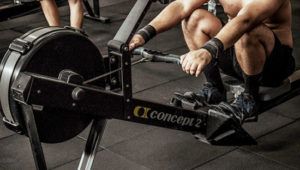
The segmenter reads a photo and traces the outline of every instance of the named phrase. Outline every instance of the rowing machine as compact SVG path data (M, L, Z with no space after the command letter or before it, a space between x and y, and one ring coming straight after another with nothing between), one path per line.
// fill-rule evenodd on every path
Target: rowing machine
M0 101L4 124L10 129L29 137L37 169L46 169L46 164L44 159L43 152L40 142L51 143L63 142L77 135L93 120L92 127L79 165L79 169L83 168L90 169L103 131L105 127L105 120L113 118L133 122L152 125L189 132L197 135L201 141L217 145L233 145L254 144L255 140L231 117L222 113L210 112L208 106L195 110L180 107L176 107L138 99L132 98L131 69L131 61L132 55L128 48L128 43L153 0L138 0L114 38L108 44L108 58L103 58L98 49L87 36L74 29L53 27L45 28L38 28L30 31L12 42L0 65ZM142 55L142 61L172 62L178 63L176 56L137 48L133 53ZM275 106L273 100L278 104L285 101L299 93L299 75L297 71L289 82L290 89L281 93L271 100L265 101Z

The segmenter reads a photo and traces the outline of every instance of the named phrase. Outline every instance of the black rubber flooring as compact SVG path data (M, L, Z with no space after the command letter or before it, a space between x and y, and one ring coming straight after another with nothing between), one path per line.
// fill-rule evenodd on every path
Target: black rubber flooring
M155 169L168 169L172 170L181 169L226 169L230 170L237 169L273 169L300 169L300 96L299 96L262 114L258 122L244 125L245 129L258 140L258 144L254 146L232 147L211 146L197 141L188 133L172 130L117 120L109 120L94 163L93 169L109 169L113 170L124 169L132 170ZM204 81L203 77L196 78L188 76L182 72L179 66L160 63L145 63L133 67L133 85L134 97L145 99L161 103L167 103L175 90L181 92L199 89ZM102 15L109 17L113 23L104 24L85 19L84 28L94 42L100 49L102 54L106 54L106 44L114 35L127 15L135 1L117 0L101 0L101 9ZM9 170L22 169L26 170L35 169L28 139L6 129L0 121L0 169ZM43 144L48 168L61 170L76 169L85 144L89 129L88 128L78 136L66 142L55 144ZM33 28L46 25L42 12L36 14L27 16L0 23L0 55L4 54L10 42L15 38ZM148 43L146 47L177 54L188 52L179 26L158 36ZM295 44L294 54L299 67L300 64L300 1L293 1L293 29ZM143 22L145 24L162 9L163 5L155 3ZM63 24L68 25L68 8L63 6L60 10L62 17Z

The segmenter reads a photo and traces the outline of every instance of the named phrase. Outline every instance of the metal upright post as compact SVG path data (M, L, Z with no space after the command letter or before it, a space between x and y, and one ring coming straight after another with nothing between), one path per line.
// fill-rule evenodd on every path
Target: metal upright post
M88 1L89 0L83 0L84 5L87 11L88 12L83 15L86 17L86 18L102 22L103 23L109 23L110 21L110 19L106 17L101 16L100 11L100 6L99 1L101 0L93 0L93 10L92 8Z
M95 12L96 16L100 17L100 5L99 0L93 0L94 14Z
M78 168L78 170L90 170L92 167L93 161L95 156L104 131L106 123L106 119L95 119L92 124L92 126L87 140L85 148L80 161Z
M45 159L41 143L39 137L37 129L36 124L33 113L32 106L25 104L21 104L23 114L27 131L28 136L30 140L31 146L32 151L35 163L36 169L39 170L46 170L47 168Z

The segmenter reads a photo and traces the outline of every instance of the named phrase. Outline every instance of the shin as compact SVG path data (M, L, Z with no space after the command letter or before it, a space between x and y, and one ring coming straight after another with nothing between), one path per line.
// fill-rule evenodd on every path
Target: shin
M274 38L273 32L264 26L260 25L249 32L243 35L243 36L235 45L237 59L240 66L243 72L244 81L245 85L245 92L251 94L256 100L257 98L261 76L267 56L270 55L275 43Z
M219 32L222 27L222 24L219 19L209 12L203 9L198 9L192 13L190 17L182 21L182 28L184 35L185 40L190 50L196 50L202 47L206 42L212 38ZM224 89L222 81L218 67L216 64L211 64L205 68L204 73L206 78L208 82L214 85L221 92L225 91L224 90Z
M81 0L69 0L68 3L69 1L70 9L70 25L73 27L77 28L81 28L83 23L83 5Z

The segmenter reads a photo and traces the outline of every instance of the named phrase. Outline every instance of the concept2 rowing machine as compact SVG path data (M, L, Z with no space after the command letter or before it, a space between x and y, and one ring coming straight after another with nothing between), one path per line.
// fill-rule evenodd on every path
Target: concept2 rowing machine
M255 143L254 139L231 117L222 113L210 112L208 106L195 110L183 107L178 107L132 98L131 65L132 54L128 49L128 43L148 9L153 2L152 0L138 0L114 38L108 44L108 57L103 58L98 49L86 35L74 29L53 27L45 28L38 28L30 31L11 43L7 52L2 59L0 67L0 92L1 110L4 124L10 129L18 133L27 135L30 140L33 154L37 169L47 169L42 148L40 142L53 143L66 141L83 131L91 121L93 121L91 130L78 169L90 169L103 131L105 127L105 120L111 118L174 129L190 132L197 135L200 140L211 144L220 145L234 144L238 145ZM265 107L262 111L285 101L299 94L299 72L295 72L282 86L276 88L275 93L273 88L260 93L265 102ZM178 63L178 57L143 49L137 49L133 53L142 55L142 61L153 61ZM241 86L231 85L232 91L238 92Z

